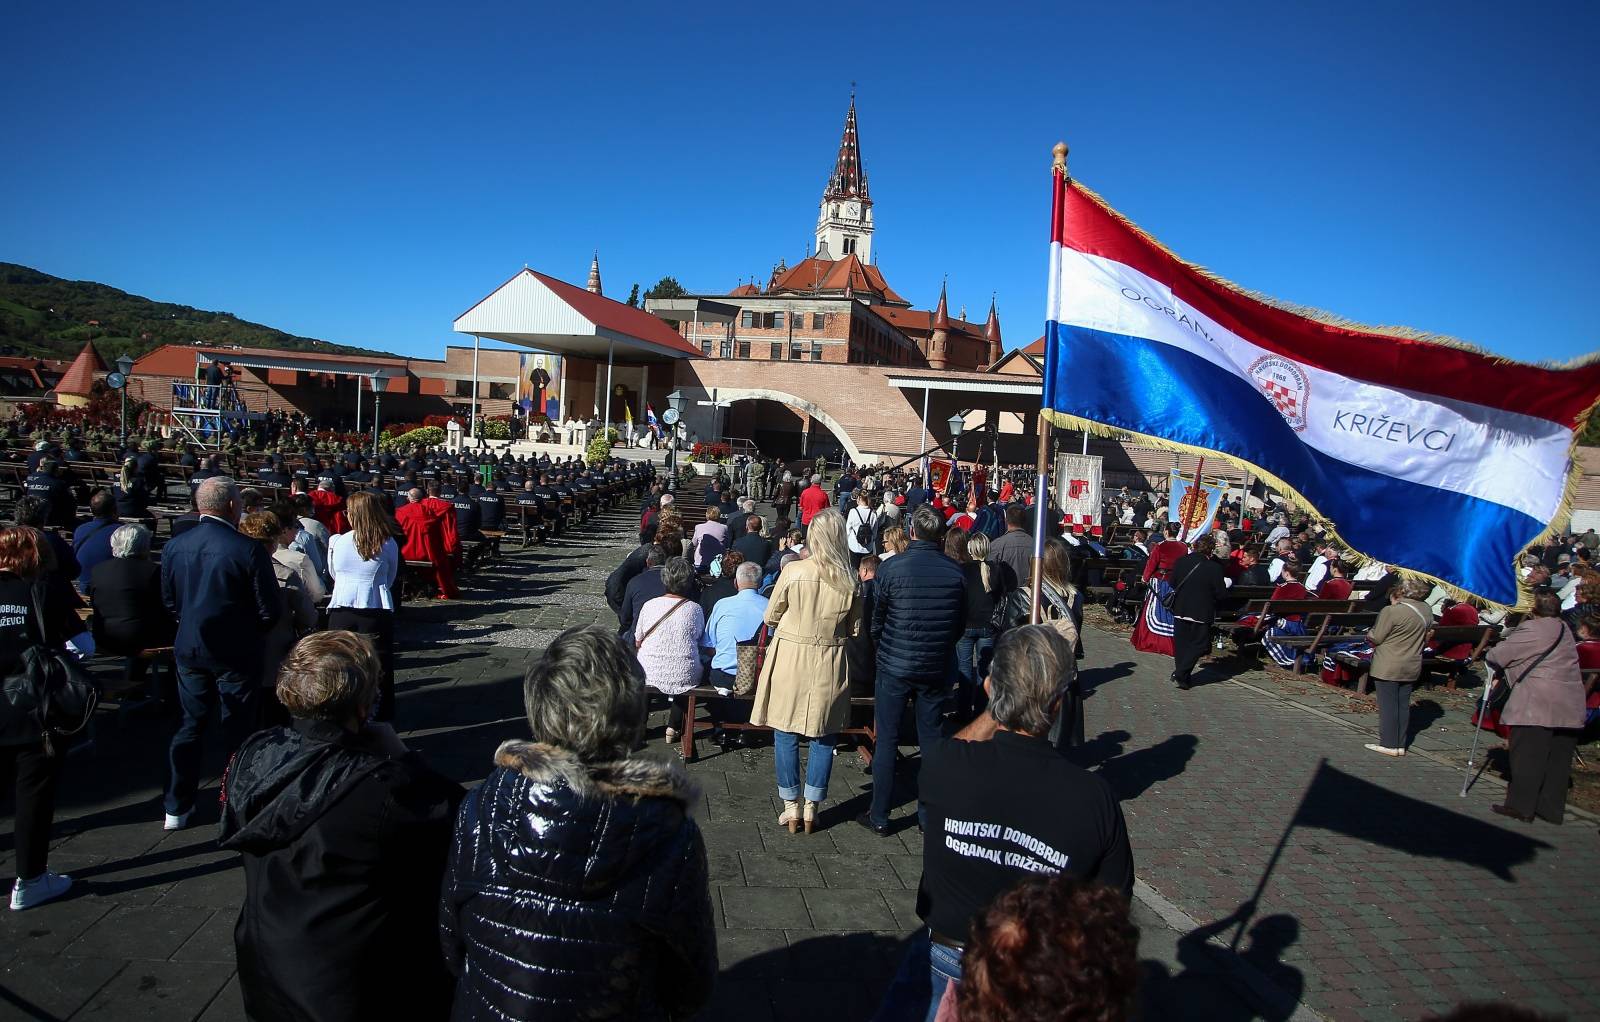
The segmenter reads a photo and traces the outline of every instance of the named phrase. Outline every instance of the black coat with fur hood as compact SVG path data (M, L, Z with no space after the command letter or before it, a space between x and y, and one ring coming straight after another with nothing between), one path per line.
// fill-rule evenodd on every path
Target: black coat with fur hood
M459 1020L585 1019L652 1020L688 1017L708 999L718 968L703 838L689 811L699 793L679 763L640 757L587 765L566 749L525 741L507 741L496 751L496 769L461 805L442 896L441 934L448 966L460 977L452 1017Z

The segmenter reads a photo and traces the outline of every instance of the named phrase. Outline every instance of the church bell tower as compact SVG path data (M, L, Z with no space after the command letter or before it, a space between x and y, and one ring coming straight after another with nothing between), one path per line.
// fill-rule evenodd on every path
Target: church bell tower
M862 262L870 263L873 226L872 208L867 177L862 165L858 141L856 110L853 89L835 167L822 196L816 233L818 257L836 260L854 253Z

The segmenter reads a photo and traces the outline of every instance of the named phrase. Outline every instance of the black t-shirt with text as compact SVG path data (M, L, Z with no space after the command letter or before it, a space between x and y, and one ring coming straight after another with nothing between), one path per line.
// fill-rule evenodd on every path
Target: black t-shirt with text
M1001 894L1027 878L1065 872L1079 878L1109 885L1131 896L1134 877L1133 860L1123 816L1116 795L1105 780L1067 761L1047 740L1001 731L982 743L947 738L924 750L919 785L926 812L923 874L917 898L917 912L939 935L966 941L973 920Z

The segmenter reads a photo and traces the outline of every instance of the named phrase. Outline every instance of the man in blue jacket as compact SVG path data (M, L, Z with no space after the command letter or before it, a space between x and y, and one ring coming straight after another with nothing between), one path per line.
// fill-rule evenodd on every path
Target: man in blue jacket
M888 815L891 808L899 724L908 698L914 700L919 746L923 750L940 737L942 712L955 671L955 647L965 628L966 606L965 581L961 566L945 555L939 545L944 526L933 506L922 503L910 515L912 541L904 552L881 563L877 573L870 631L876 652L876 752L872 761L873 785L871 809L856 818L880 836L888 836Z
M205 727L216 709L229 755L256 729L264 633L280 614L281 601L271 561L264 546L236 531L241 507L235 482L226 476L214 476L199 483L194 496L199 519L195 526L167 543L162 552L162 599L179 623L174 645L182 720L170 746L170 776L165 798L165 830L180 830L188 825L198 787Z

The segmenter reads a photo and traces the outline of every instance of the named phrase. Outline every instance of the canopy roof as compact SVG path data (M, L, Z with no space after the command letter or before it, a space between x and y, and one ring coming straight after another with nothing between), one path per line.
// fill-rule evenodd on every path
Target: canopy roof
M222 351L195 349L196 366L202 366L214 362L232 366L256 369L273 369L384 378L403 377L408 374L405 360L365 359L347 356L339 357L312 355L268 354L249 349Z
M617 356L633 362L663 362L700 356L701 352L682 337L671 325L643 310L618 302L530 269L523 269L456 319L453 328L457 332L554 353L604 359L613 347Z

